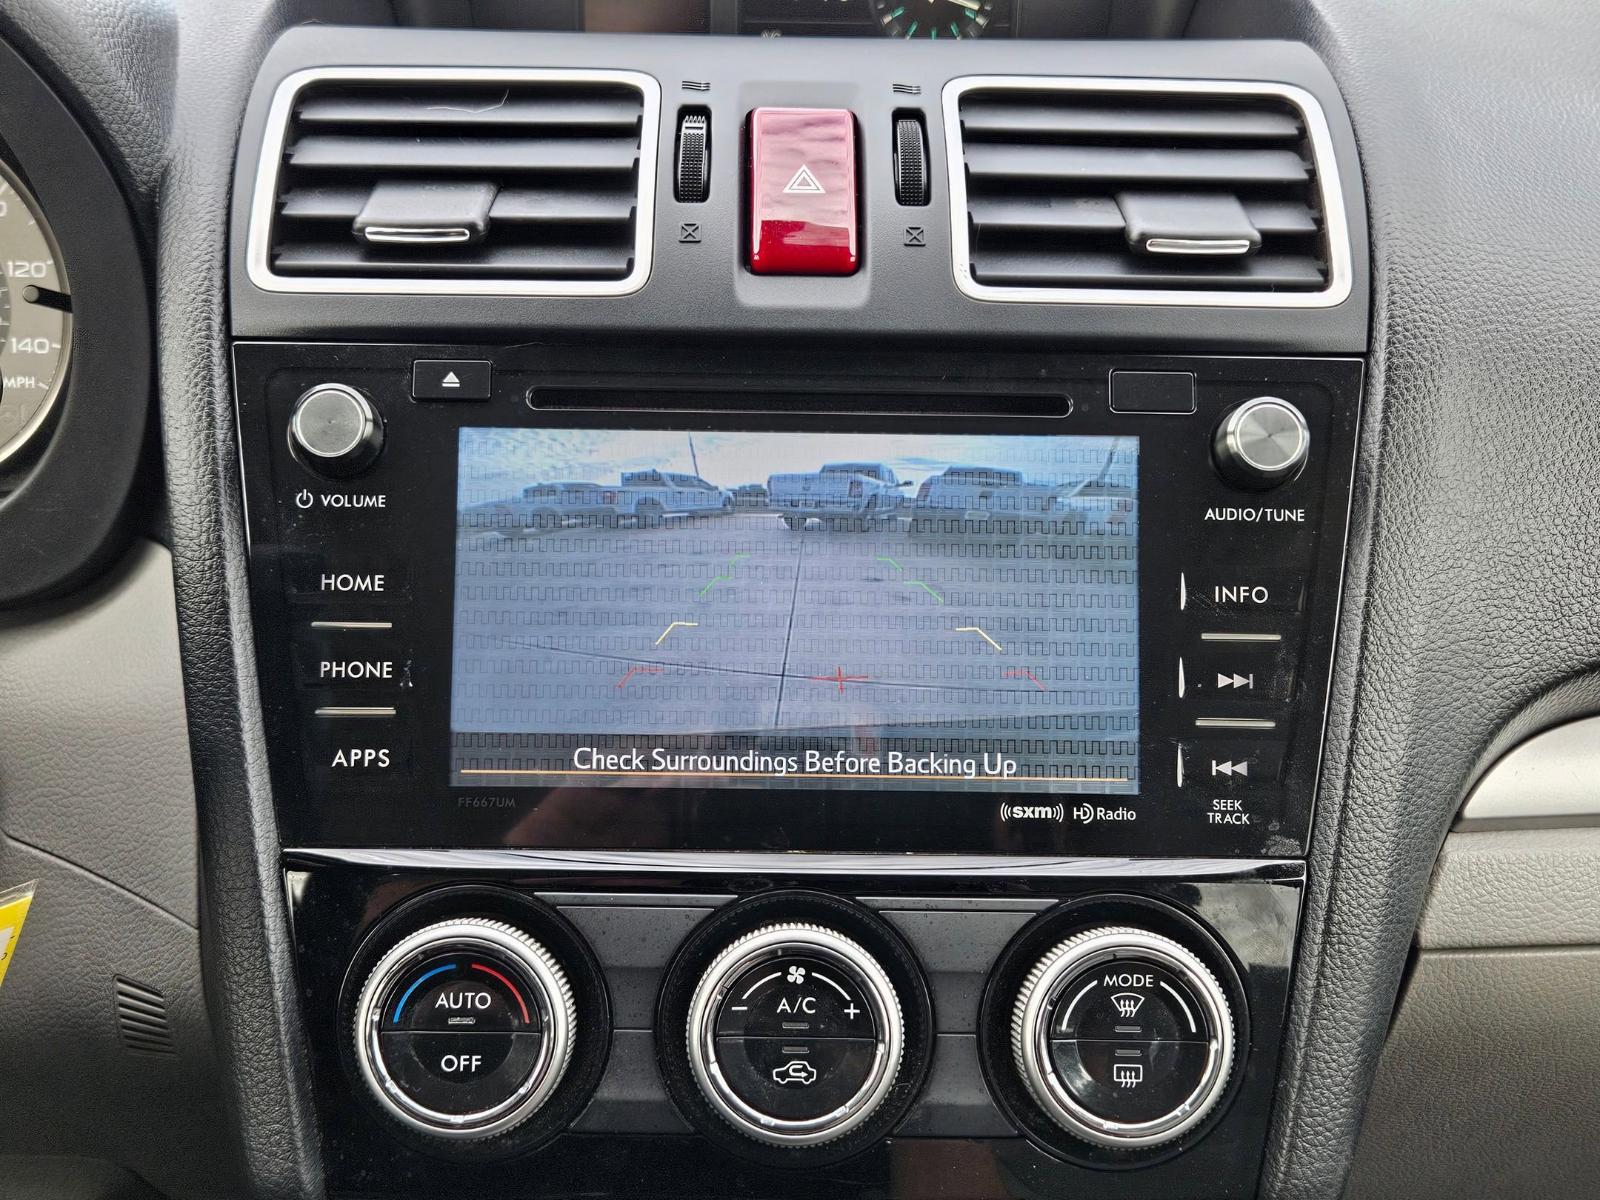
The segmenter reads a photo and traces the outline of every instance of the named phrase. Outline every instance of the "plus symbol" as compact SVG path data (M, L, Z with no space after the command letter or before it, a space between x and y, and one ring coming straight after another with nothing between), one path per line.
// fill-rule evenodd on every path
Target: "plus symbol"
M851 1019L858 1015L860 1010L855 1007L852 1002L844 1011L846 1016Z

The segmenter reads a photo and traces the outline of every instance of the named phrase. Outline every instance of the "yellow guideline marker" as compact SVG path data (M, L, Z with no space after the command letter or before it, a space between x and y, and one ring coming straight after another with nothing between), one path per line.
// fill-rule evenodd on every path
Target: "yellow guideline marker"
M976 633L992 646L997 652L1004 653L1004 648L982 629L976 626L970 626L968 627L956 627L955 632L969 632Z
M35 880L0 892L0 984L2 984L19 940L34 892Z
M655 641L656 646L661 645L668 635L678 628L691 628L698 627L698 622L674 621L669 625Z

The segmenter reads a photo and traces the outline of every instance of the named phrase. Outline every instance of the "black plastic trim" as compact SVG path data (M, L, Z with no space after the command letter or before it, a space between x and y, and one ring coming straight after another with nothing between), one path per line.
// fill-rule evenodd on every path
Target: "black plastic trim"
M1261 40L1222 42L883 42L877 39L726 39L701 37L538 34L465 30L348 29L320 26L285 33L268 55L245 117L235 178L231 259L234 333L239 337L445 339L460 333L483 341L566 334L624 337L639 333L828 338L880 345L895 339L944 338L975 347L998 337L1109 349L1143 346L1232 352L1349 353L1365 349L1369 313L1366 220L1357 150L1339 93L1319 59L1303 45ZM673 199L673 128L659 130L653 268L648 284L626 298L461 297L444 309L426 295L277 295L250 285L245 248L258 163L274 89L294 72L331 63L349 67L560 66L567 69L624 69L649 73L663 84L662 120L675 120L681 99L711 111L712 190L705 203L681 204ZM951 264L949 192L943 117L935 104L926 105L931 203L911 213L894 203L893 116L905 106L896 84L935 98L952 79L997 74L1270 82L1299 87L1313 95L1327 116L1351 238L1354 271L1348 300L1319 310L995 303L966 298L957 289ZM849 278L755 276L743 267L742 140L749 111L767 105L850 109L859 128L862 266ZM678 90L684 79L711 82L707 92Z

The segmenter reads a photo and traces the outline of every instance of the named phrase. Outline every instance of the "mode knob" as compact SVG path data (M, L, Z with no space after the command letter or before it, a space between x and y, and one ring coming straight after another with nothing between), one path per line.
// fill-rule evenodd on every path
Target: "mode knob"
M567 978L558 963L539 943L510 925L478 917L433 923L403 939L378 961L359 995L353 1033L361 1077L383 1108L404 1124L445 1139L480 1139L506 1132L534 1114L555 1091L572 1057L576 1027L575 1007Z
M289 438L292 449L304 464L325 475L339 477L354 475L372 465L383 447L384 432L382 420L369 400L359 392L343 384L326 383L307 390L295 403L289 425Z
M1304 416L1293 404L1275 397L1265 396L1250 399L1229 412L1216 429L1213 440L1213 455L1218 471L1229 481L1242 488L1265 491L1293 477L1305 463L1310 449L1310 431Z
M1203 1121L1225 1093L1234 1058L1234 1024L1227 996L1204 963L1179 943L1148 931L1127 927L1102 927L1083 932L1059 944L1037 964L1022 986L1014 1007L1011 1032L1015 1064L1038 1106L1062 1129L1097 1146L1126 1148L1150 1147L1174 1140Z
M890 1093L901 1066L905 1036L901 1008L895 989L880 964L857 942L831 930L810 924L780 924L763 927L732 942L710 965L691 998L687 1033L688 1051L695 1080L713 1109L741 1133L763 1143L782 1146L814 1146L842 1136L868 1119Z

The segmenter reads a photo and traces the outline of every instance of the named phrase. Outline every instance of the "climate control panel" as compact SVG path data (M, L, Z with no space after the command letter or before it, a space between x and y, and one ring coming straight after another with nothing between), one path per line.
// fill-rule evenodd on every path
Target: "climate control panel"
M780 855L611 855L563 862L563 855L443 851L293 852L290 879L325 1138L341 1147L335 1181L373 1181L400 1171L411 1187L451 1196L461 1180L496 1187L582 1165L622 1189L630 1179L684 1195L710 1174L730 1181L726 1200L787 1193L799 1177L851 1197L880 1173L945 1155L958 1173L1028 1172L1045 1191L1016 1192L1001 1174L970 1194L992 1200L1029 1194L1120 1195L1101 1183L1131 1177L1172 1198L1248 1195L1268 1118L1304 870L1294 862L1211 864L1202 875L1116 877L1109 867L1018 860L986 882L961 873L898 877L869 855L855 861L873 874L824 878ZM937 1193L910 1188L895 1195L930 1200ZM703 877L683 887L691 861Z

